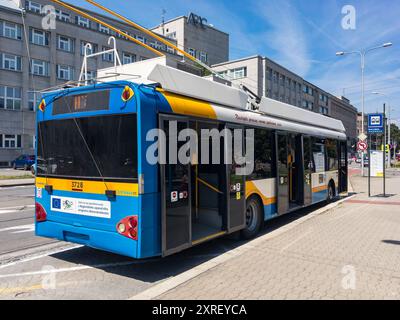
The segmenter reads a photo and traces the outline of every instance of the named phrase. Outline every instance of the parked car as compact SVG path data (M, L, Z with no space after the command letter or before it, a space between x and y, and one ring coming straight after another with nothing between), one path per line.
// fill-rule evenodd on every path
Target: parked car
M31 170L32 175L35 175L36 173L36 163L34 163L33 165L32 163Z
M35 156L33 155L21 155L13 161L12 162L12 167L15 169L24 168L22 169L27 170L31 169L31 167L35 162Z

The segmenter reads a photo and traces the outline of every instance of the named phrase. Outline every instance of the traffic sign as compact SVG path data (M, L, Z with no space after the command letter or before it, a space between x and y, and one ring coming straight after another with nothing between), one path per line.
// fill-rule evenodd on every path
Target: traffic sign
M361 133L358 137L359 140L364 141L367 139L367 135L366 135L363 133Z
M384 131L384 125L383 114L369 114L368 117L368 133L383 133Z
M368 149L368 145L367 142L363 141L359 141L357 144L357 150L363 152L367 150Z

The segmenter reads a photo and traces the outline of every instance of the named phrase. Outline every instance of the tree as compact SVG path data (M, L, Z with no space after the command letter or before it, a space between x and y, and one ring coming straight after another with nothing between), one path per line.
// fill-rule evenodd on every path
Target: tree
M400 131L399 127L395 124L392 123L391 126L391 140L397 144L396 152L399 152L400 150Z

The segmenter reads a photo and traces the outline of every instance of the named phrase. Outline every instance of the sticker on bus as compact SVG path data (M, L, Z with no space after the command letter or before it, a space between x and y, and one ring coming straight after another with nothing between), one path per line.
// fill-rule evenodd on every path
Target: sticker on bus
M111 219L111 205L109 201L105 201L85 199L71 198L67 197L51 196L51 210L53 211L65 213L72 214L102 218Z

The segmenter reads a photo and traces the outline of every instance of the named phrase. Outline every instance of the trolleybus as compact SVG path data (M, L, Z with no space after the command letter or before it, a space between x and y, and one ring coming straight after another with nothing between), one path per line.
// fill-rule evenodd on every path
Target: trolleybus
M36 197L36 235L76 243L138 259L173 254L212 239L238 232L247 239L255 236L266 221L319 202L329 201L347 190L347 143L345 129L340 121L266 98L253 102L241 90L192 75L155 61L132 63L131 70L120 72L119 79L108 82L96 82L83 86L62 89L45 94L37 112ZM171 152L183 144L173 134L169 134L172 122L179 130L191 129L199 135L204 130L253 130L254 142L253 170L245 175L239 175L236 169L240 166L234 159L217 164L200 162L150 163L147 156L148 150L157 143L160 151ZM148 132L160 128L167 134L164 141L148 140ZM220 153L226 160L229 140L221 134ZM145 69L145 74L133 80L128 80L126 74L138 74ZM199 160L204 151L200 146L196 152ZM246 139L242 138L242 148L246 151Z

